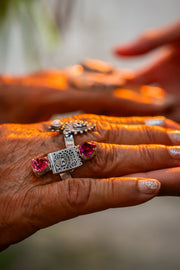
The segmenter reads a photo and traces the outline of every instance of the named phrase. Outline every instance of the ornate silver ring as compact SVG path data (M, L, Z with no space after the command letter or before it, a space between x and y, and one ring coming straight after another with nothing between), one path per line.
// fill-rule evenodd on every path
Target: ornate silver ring
M61 121L57 119L52 122L49 128L50 128L51 131L60 133L61 131L64 135L64 139L66 148L70 148L74 146L75 146L74 137L74 135L81 134L93 130L95 127L95 125L89 122L85 121L76 121L72 122L72 121L65 122L61 122ZM68 172L63 172L61 173L60 174L61 178L64 179L71 177L71 174Z
M56 132L63 132L64 136L65 144L67 148L75 145L74 140L74 135L81 134L92 130L95 128L95 124L90 123L86 121L73 121L75 122L69 121L64 123L59 120L54 120L49 127L51 131Z
M75 169L83 165L83 160L89 160L93 158L95 154L96 146L94 142L86 142L82 144L81 145L69 147L52 153L50 153L46 156L38 157L32 160L32 165L33 171L37 176L41 176L49 172L50 170L54 174L60 174L62 180L67 178L70 173L71 172ZM67 177L64 178L64 173Z

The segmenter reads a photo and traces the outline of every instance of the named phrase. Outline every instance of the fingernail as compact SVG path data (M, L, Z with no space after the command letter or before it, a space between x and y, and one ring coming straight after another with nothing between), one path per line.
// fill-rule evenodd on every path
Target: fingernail
M180 158L180 146L172 146L174 147L169 147L168 149L170 154L172 157L173 158L179 160Z
M157 119L159 118L153 118L155 119L151 119L145 120L145 124L149 126L164 126L165 122L165 119L161 118Z
M169 130L171 131L167 131L167 133L171 141L175 144L179 144L180 142L180 131L178 130Z
M140 192L148 194L154 194L158 193L158 192L160 188L160 182L156 181L158 180L148 179L150 180L140 180L138 181L138 185Z

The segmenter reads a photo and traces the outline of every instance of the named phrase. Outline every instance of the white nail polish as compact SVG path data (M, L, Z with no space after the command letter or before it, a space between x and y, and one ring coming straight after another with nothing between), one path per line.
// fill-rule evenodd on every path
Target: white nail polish
M153 118L155 119L149 119L145 121L145 124L149 126L164 126L165 122L165 119L161 118L163 119L159 118L160 119L156 118Z
M139 190L143 193L151 193L149 194L157 193L159 191L160 187L160 183L158 181L154 180L139 180L138 183Z
M168 149L170 154L172 157L172 158L176 159L180 159L180 146L172 146L174 147L169 147L169 149Z
M167 132L168 135L171 141L175 144L180 144L180 131L178 130L172 130L171 132L171 130Z

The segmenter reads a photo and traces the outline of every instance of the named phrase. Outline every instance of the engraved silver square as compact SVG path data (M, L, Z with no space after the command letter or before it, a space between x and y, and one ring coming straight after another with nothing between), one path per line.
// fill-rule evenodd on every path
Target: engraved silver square
M49 160L51 165L51 167L53 174L61 173L67 171L68 171L81 166L83 164L80 157L77 149L76 146L72 146L74 147L67 148L56 152L50 153L48 155Z

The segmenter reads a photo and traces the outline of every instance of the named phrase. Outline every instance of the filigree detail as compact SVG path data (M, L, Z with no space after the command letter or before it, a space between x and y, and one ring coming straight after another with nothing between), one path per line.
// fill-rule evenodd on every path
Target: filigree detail
M49 128L49 129L54 132L56 131L59 132L63 129L62 128L63 123L61 123L61 121L57 119L55 121L54 119Z
M77 134L81 134L85 132L93 130L95 128L95 124L90 123L86 121L73 121L75 122L70 121L63 123L59 121L61 120L54 120L51 125L50 127L51 131L55 131L59 132L62 131L65 136L66 137L68 137L72 134L76 135Z
M60 173L67 171L69 171L81 166L82 164L81 158L80 158L78 149L74 146L69 148L68 148L55 152L48 154L48 157L50 161L51 165L52 172L55 174Z

